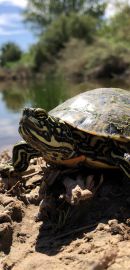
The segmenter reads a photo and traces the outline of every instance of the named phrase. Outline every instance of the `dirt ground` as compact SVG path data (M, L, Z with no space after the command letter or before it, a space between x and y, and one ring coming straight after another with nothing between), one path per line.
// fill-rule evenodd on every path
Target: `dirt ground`
M44 189L43 179L45 180L44 174L45 164L40 165L35 159L29 168L27 173L23 176L14 174L8 177L7 173L2 173L0 180L0 270L41 270L45 269L52 270L65 270L69 269L82 270L101 270L105 269L114 270L122 270L130 269L130 183L128 179L124 179L120 172L104 172L104 181L93 198L81 202L77 205L71 206L64 201L53 209L44 213L42 220L36 222L36 217L39 211L40 196ZM8 160L8 154L4 153L0 158L0 163ZM58 189L58 185L52 184L49 195Z

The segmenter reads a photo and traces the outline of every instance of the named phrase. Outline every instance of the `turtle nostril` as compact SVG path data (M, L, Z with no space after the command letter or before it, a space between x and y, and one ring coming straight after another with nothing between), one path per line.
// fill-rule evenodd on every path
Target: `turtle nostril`
M31 108L24 108L23 112L23 116L25 116L30 117L28 116L32 115L33 109Z
M28 108L24 108L23 113L23 115L29 116L29 109Z

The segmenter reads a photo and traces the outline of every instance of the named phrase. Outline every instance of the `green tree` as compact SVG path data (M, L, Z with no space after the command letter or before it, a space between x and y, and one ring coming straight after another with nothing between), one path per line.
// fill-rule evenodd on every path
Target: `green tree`
M129 32L130 26L130 5L129 5L125 3L121 3L121 5L117 4L119 5L116 4L116 13L110 18L106 21L105 20L104 25L101 30L101 36L110 40L115 44L119 43L126 46L130 47L130 36Z
M50 63L50 64L54 63L54 62L57 57L57 56L61 49L63 49L66 43L73 37L79 39L84 39L88 45L89 44L92 43L96 35L97 28L98 24L98 20L91 16L87 15L81 15L74 13L72 13L72 14L68 16L62 15L60 16L54 21L49 25L47 30L44 34L40 36L39 41L34 47L33 53L34 59L34 66L35 70L39 70L43 67L45 63Z
M43 33L49 24L53 21L58 17L62 15L69 15L72 13L87 14L98 17L102 16L104 13L106 5L107 0L43 0L27 0L28 4L26 10L24 11L24 15L25 21L32 25L34 30L38 30Z
M12 42L7 42L9 43L6 43L1 47L0 60L2 66L6 65L6 63L10 62L14 62L19 60L21 58L22 52L18 45L16 45L16 44Z
M125 5L121 7L123 8L119 10L111 20L110 25L110 32L113 37L117 42L122 41L125 43L128 43L129 46L130 42L130 36L129 32L130 26L130 6L126 4ZM116 32L116 36L115 34Z

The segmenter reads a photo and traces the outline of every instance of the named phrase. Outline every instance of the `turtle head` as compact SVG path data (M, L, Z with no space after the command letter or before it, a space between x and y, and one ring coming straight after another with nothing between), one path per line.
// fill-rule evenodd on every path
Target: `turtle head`
M50 116L44 109L38 108L26 108L23 110L23 114L19 124L19 132L23 139L35 149L39 151L44 157L47 161L56 161L68 159L72 156L73 156L74 150L74 146L73 144L71 130L69 126L64 122L57 118Z
M34 135L35 138L35 133L36 131L36 135L41 135L41 132L45 133L45 131L48 131L47 126L48 113L43 109L39 108L24 108L22 117L19 124L19 132L21 136L22 136L24 140L28 142Z

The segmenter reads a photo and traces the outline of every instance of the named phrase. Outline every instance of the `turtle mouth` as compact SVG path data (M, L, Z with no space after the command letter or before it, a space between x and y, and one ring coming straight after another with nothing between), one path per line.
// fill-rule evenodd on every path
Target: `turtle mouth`
M30 121L29 117L25 116L21 118L19 125L19 130L18 128L19 133L24 140L28 143L35 149L39 151L43 150L42 151L44 154L45 149L45 145L41 142L39 134L40 135L41 133L31 120Z
M33 129L34 129L34 124L26 117L22 117L22 118L19 123L19 128L18 130L23 139L26 141L28 140L29 137L30 139L31 134L30 130Z
M35 128L33 127L37 124L38 126L38 122L35 118L31 117L29 117L25 116L21 118L19 123L19 127L24 127L28 129L29 128Z

